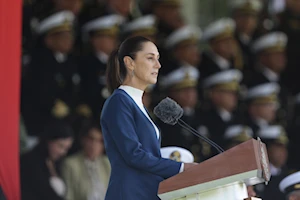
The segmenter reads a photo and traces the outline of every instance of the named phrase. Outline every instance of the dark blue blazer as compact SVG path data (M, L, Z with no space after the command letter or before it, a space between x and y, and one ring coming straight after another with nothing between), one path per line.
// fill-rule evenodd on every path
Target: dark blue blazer
M179 173L181 163L162 158L160 152L160 143L153 125L139 108L131 97L124 91L120 89L116 89L112 95L107 99L104 105L101 116L101 123L105 147L112 169L108 188L105 200L155 200L159 199L157 195L158 187L161 181Z

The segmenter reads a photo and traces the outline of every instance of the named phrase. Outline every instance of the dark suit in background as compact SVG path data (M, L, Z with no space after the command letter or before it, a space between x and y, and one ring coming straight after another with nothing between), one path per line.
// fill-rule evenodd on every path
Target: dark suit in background
M1 186L0 189L0 200L6 200L6 198L3 191L2 190Z

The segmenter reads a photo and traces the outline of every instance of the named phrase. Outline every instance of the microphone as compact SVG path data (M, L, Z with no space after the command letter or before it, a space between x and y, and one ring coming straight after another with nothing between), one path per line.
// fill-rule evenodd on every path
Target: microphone
M180 119L183 115L183 110L179 104L167 96L166 98L161 101L154 109L153 111L156 116L162 121L167 124L171 125L175 125L177 123L182 127L193 134L200 138L212 146L220 153L224 152L224 150L217 144L208 138L198 132L181 119Z
M183 115L183 110L177 102L168 97L167 97L161 101L154 109L153 111L155 115L165 123L167 124L174 125L178 122L178 121Z

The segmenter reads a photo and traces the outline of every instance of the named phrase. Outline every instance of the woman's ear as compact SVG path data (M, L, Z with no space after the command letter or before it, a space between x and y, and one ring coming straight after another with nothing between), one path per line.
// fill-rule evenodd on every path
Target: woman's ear
M134 60L129 56L125 56L123 59L126 67L131 71L134 70Z

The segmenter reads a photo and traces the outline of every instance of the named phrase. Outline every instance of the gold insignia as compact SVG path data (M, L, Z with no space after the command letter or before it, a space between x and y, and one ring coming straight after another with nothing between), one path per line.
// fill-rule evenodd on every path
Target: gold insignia
M53 107L51 112L53 113L51 114L57 118L61 119L67 116L70 112L70 110L67 104L63 101L59 99L57 99Z
M172 160L179 162L181 161L181 155L179 151L175 151L171 153L169 158Z
M285 145L287 145L289 141L285 131L282 127L281 130L281 132L279 136L276 141L277 141L282 144Z
M247 133L246 127L244 127L241 133L237 135L234 139L235 140L239 142L244 142L250 139L251 138Z
M186 88L195 87L197 86L198 82L198 80L192 78L190 74L191 73L186 72L182 79L177 83L171 86L170 89L171 90L178 90Z
M294 189L300 189L300 184L296 184L295 186L294 184Z
M77 113L85 117L90 118L92 115L92 111L90 107L86 104L82 104L78 106L77 105L76 111Z

